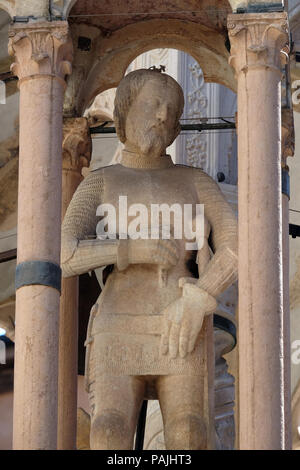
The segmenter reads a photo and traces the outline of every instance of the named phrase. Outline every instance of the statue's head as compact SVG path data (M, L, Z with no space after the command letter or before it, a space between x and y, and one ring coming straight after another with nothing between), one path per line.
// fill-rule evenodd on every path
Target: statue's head
M179 119L182 113L184 104L184 98L182 90L180 86L173 78L168 75L155 70L140 69L132 72L125 76L121 81L117 89L115 101L114 118L115 125L118 136L121 142L125 143L129 143L133 146L140 149L143 154L151 154L154 150L155 153L164 154L165 150L174 140L180 132L180 128Z

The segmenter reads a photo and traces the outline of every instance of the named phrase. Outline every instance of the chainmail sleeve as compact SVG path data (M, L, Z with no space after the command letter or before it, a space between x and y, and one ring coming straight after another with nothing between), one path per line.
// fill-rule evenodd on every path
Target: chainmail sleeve
M65 215L62 226L62 239L61 262L63 277L67 277L84 273L101 266L115 263L117 256L117 242L114 240L106 240L88 239L96 235L96 228L99 218L96 214L97 208L101 202L104 189L104 182L102 172L91 172L81 183L74 194Z
M204 204L204 213L211 226L210 242L213 255L199 279L197 285L214 297L217 297L232 284L237 280L237 220L230 206L223 195L219 187L214 180L201 170L197 170L195 182L200 202Z

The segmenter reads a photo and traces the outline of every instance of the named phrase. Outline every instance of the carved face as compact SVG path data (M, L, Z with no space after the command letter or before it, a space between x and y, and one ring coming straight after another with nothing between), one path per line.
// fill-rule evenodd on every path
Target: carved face
M125 132L127 141L132 145L140 150L142 154L151 156L153 153L155 156L164 154L166 147L170 145L177 135L178 129L178 123L177 116L180 103L177 89L171 84L162 82L161 80L153 78L148 81L143 87L137 97L131 105L127 115Z

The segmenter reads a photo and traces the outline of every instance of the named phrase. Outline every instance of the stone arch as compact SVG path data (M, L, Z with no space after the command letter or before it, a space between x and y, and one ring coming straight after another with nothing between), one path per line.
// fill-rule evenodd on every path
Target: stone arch
M129 25L114 32L108 37L99 39L97 50L97 60L93 65L79 95L77 105L78 112L82 113L96 95L110 88L116 87L123 76L130 63L139 55L150 50L158 48L171 48L181 50L191 55L199 64L202 70L206 81L219 83L235 91L236 85L233 70L228 63L229 54L225 46L225 36L211 29L195 23L169 19L167 20L155 19Z
M57 0L50 0L50 4L51 10L53 15L58 15L64 18L68 18L69 14L71 10L78 0L65 0L61 1Z
M7 12L10 16L12 19L16 14L16 9L15 0L0 0L0 10L2 9Z
M66 4L65 7L65 16L68 17L71 10L77 1L78 0L66 0L65 3Z

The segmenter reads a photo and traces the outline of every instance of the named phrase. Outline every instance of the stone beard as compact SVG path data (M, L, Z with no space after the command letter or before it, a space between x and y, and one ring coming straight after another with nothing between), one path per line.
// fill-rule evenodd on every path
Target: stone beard
M114 267L97 302L91 312L87 336L86 383L91 405L91 424L90 443L92 449L132 449L139 411L144 398L158 398L163 416L166 449L209 449L214 447L213 392L214 359L212 314L216 309L218 296L237 279L237 226L235 217L216 183L203 170L175 165L165 151L179 133L179 120L184 104L182 91L177 82L167 75L148 70L130 72L120 83L116 94L114 118L118 136L125 146L121 163L90 172L78 188L67 210L62 229L62 267L65 278L109 265ZM204 244L197 252L198 278L192 277L188 267L191 254L185 247L187 240L161 239L142 239L90 240L100 219L96 215L97 207L102 203L112 204L118 213L119 195L127 196L128 205L139 203L150 209L150 204L204 204Z

